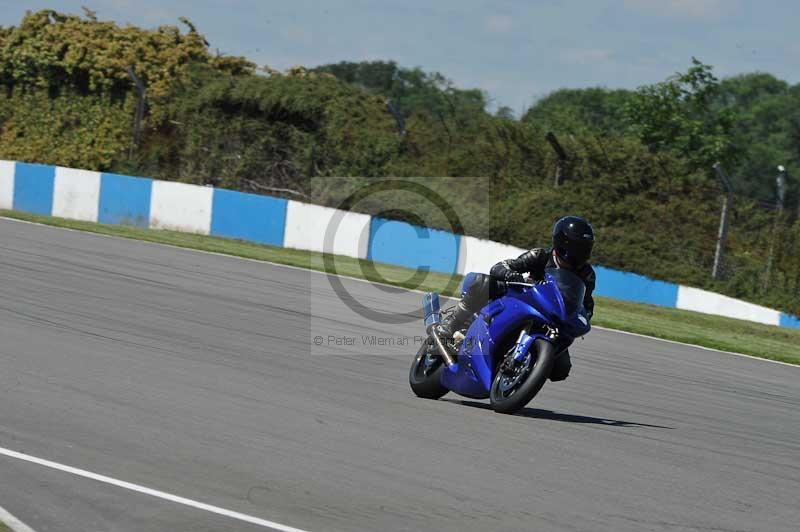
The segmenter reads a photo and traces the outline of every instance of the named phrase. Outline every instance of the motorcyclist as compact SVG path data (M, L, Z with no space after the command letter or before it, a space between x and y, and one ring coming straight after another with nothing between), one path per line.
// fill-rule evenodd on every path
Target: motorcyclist
M523 274L527 273L532 281L543 281L546 268L563 268L571 270L584 281L586 288L583 305L589 318L593 315L594 303L592 295L596 280L595 273L589 262L594 242L594 232L592 226L583 218L576 216L564 216L553 225L552 248L534 248L524 253L517 258L501 261L492 267L489 274L475 274L466 290L464 297L459 301L454 312L440 324L437 333L441 338L452 338L453 334L461 329L468 318L492 300L502 296L506 292L506 282L524 282L525 278ZM553 382L566 379L571 369L571 362L568 350L564 350L557 356L550 378Z

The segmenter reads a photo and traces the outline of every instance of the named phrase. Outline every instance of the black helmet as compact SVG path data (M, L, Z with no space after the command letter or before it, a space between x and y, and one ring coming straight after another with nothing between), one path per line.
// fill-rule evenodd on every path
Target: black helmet
M573 268L579 268L589 261L594 243L594 232L592 226L583 218L576 216L565 216L554 223L552 245L558 257Z

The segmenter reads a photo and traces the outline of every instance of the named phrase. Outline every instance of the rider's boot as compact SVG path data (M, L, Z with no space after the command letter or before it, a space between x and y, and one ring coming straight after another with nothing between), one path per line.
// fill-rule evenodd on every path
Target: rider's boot
M472 312L464 304L461 300L456 306L455 310L439 324L437 331L438 336L442 339L452 339L455 332L459 331L463 326L467 319L471 316Z

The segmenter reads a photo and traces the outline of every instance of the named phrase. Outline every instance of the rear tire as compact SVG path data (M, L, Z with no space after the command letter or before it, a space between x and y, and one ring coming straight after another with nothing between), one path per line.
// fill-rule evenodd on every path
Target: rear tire
M524 365L511 368L506 368L506 361L501 361L499 369L493 381L490 392L491 405L495 412L507 414L513 414L526 406L536 395L549 377L555 360L555 347L549 342L538 338L534 343L525 359L518 364Z
M409 376L409 381L412 391L419 397L430 399L439 399L450 391L441 384L442 373L446 370L446 365L440 356L429 357L427 353L428 345L425 341L415 356L410 369ZM426 366L426 362L434 362Z

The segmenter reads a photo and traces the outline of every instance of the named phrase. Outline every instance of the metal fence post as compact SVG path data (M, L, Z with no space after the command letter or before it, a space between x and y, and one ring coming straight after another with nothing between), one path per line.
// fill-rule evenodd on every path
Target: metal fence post
M554 186L556 187L560 186L564 181L566 169L567 155L565 151L558 141L556 137L552 132L548 132L545 137L557 155L556 172L555 171Z
M721 163L717 162L712 166L717 173L721 181L726 192L721 214L718 236L712 272L712 279L720 279L722 266L724 258L724 248L727 238L730 213L732 209L733 199L733 189L730 181L722 168Z
M767 264L765 271L763 283L763 291L767 292L769 285L771 274L775 245L782 216L784 206L785 192L785 183L786 171L783 165L777 166L778 172L776 179L776 184L777 200L775 217Z
M386 99L386 109L395 119L398 132L401 136L406 136L405 121L403 115L398 111L391 101L392 100Z
M133 81L137 91L138 98L133 127L133 140L128 157L132 159L134 150L138 147L141 141L141 122L143 119L146 108L146 88L142 80L138 77L129 65L126 69Z

